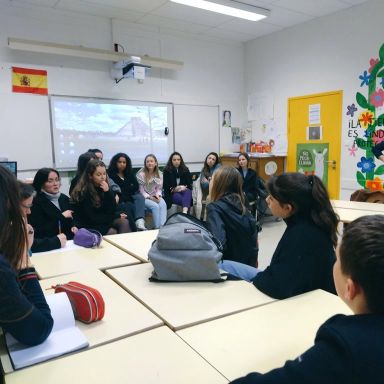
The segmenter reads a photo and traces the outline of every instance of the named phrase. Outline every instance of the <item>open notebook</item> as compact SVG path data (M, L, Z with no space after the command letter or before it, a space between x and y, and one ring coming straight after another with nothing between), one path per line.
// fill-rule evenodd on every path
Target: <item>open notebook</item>
M12 362L15 369L21 368L41 362L88 346L89 344L84 335L76 325L71 305L69 301L68 296L64 293L59 293L46 296L47 302L51 310L51 314L54 320L54 325L50 336L40 345L30 347L20 343L8 333L6 335L6 341Z

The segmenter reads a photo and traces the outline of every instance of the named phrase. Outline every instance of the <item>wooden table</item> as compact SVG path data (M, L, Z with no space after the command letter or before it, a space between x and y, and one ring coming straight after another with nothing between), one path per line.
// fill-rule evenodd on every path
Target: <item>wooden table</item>
M88 383L97 384L114 383L150 384L154 383L159 384L224 384L228 381L221 375L167 327L160 327L146 332L73 355L20 370L5 376L5 383L10 384L23 384L28 383L49 384Z
M148 262L148 252L151 247L152 243L156 238L159 230L149 230L147 231L142 231L129 233L104 236L104 239L120 249L124 251L138 259L144 262Z
M295 358L312 346L317 329L327 319L337 313L351 314L349 308L336 296L320 290L316 290L308 293L229 316L182 330L176 333L205 359L229 380L245 375L253 371L264 373L274 368L282 366L286 360Z
M179 329L210 320L269 303L276 300L258 291L251 283L243 281L227 281L222 283L196 282L157 283L148 281L153 268L150 263L108 270L106 273L161 318L173 329Z
M136 264L141 261L129 255L106 241L102 241L101 247L95 248L86 248L80 247L72 248L70 241L68 248L64 248L53 251L39 253L33 254L31 260L37 271L40 278L43 279L76 272L91 269L104 269Z
M100 321L88 324L76 321L76 324L85 335L89 342L89 347L93 347L125 337L152 329L163 325L163 321L155 315L112 280L102 272L98 270L91 270L78 273L41 280L40 284L45 294L53 294L53 289L47 289L54 285L66 283L70 281L75 281L95 288L99 290L103 297L105 302L105 317ZM5 372L11 372L13 369L10 363L8 354L2 356L2 362Z

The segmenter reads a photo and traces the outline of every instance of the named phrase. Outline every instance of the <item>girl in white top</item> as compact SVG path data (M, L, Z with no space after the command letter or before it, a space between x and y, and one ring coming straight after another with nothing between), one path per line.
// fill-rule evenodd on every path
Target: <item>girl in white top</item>
M162 197L163 179L163 174L158 168L158 162L156 156L152 154L150 154L145 157L144 163L144 167L140 169L136 175L139 186L140 193L144 196L146 209L149 209L152 213L154 227L158 228L165 223L167 214L167 205Z

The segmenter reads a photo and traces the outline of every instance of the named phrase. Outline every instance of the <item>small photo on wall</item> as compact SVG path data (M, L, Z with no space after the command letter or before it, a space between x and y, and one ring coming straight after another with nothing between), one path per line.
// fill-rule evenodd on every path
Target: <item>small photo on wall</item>
M322 140L322 126L308 126L307 129L307 140Z
M222 126L225 127L231 127L231 111L227 110L224 110L223 113L223 121Z

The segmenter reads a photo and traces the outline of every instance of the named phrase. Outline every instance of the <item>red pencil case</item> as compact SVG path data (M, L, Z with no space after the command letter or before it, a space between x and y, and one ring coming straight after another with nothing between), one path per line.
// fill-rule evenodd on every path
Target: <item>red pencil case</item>
M99 291L94 288L87 286L77 282L67 282L69 283L52 286L55 293L64 292L66 293L71 303L74 313L76 319L85 323L89 323L101 320L104 316L105 312L105 303L102 296Z

